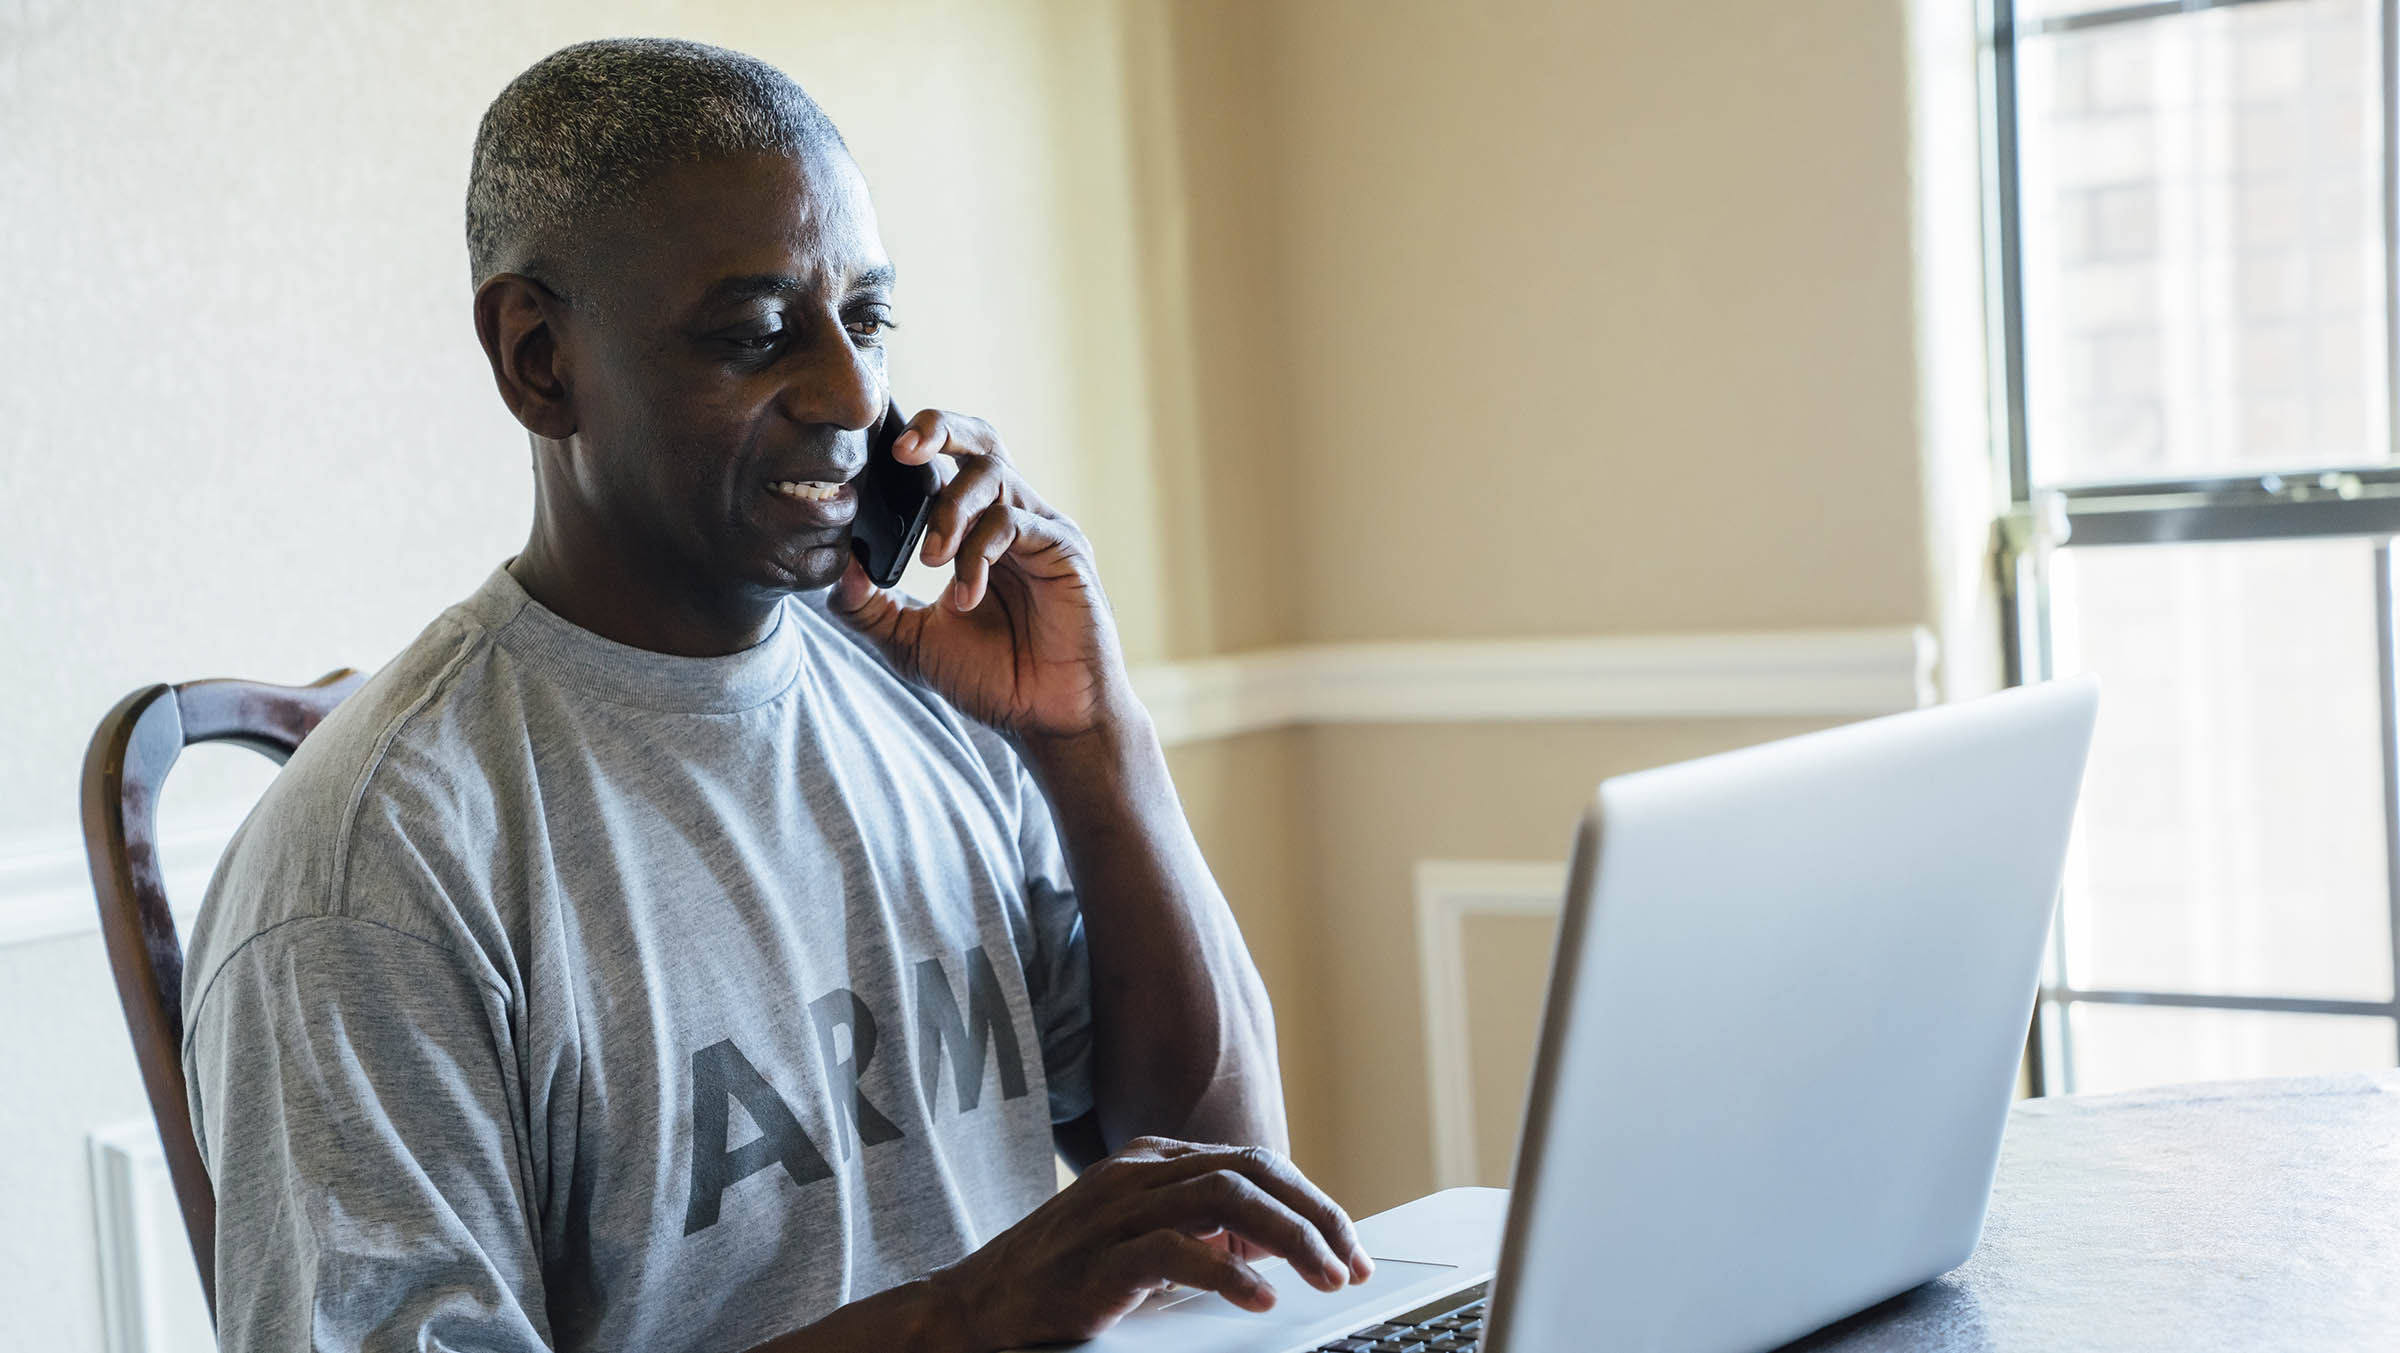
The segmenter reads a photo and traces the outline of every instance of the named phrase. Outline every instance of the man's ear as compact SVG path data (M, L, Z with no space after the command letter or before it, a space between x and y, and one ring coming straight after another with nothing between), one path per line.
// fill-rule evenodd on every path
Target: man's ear
M502 398L520 424L537 437L563 441L579 430L570 379L557 328L565 303L541 281L517 273L494 274L479 287L473 304L476 328Z

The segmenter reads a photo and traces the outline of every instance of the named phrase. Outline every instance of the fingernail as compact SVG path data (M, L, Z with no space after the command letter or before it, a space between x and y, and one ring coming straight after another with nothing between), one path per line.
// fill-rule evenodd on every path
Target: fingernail
M907 430L894 439L893 450L895 455L913 451L920 440L920 436L915 430Z

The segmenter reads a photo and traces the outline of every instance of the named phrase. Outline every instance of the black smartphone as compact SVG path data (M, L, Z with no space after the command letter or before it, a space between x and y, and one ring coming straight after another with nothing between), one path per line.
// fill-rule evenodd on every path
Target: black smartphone
M858 511L852 527L852 549L868 576L880 587L896 586L910 558L917 552L940 479L931 465L906 465L893 458L892 445L907 426L893 402L869 434L869 456L858 480Z

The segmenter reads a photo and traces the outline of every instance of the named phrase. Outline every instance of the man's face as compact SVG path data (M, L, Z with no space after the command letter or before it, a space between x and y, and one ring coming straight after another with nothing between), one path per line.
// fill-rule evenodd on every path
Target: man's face
M559 347L573 374L577 443L571 481L612 542L640 566L705 595L788 592L829 586L844 568L866 438L887 401L881 335L890 317L891 275L863 180L845 153L835 150L803 157L751 156L680 165L662 173L593 240L581 292L559 325Z

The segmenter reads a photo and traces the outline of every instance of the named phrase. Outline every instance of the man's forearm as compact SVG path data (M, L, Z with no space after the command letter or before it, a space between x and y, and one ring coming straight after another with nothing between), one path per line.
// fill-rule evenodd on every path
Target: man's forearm
M1287 1134L1269 1001L1232 915L1189 830L1152 725L1137 703L1090 734L1068 739L1026 741L1025 756L1051 807L1083 911L1091 973L1096 1106L1102 1132L1110 1149L1143 1134L1287 1148Z

